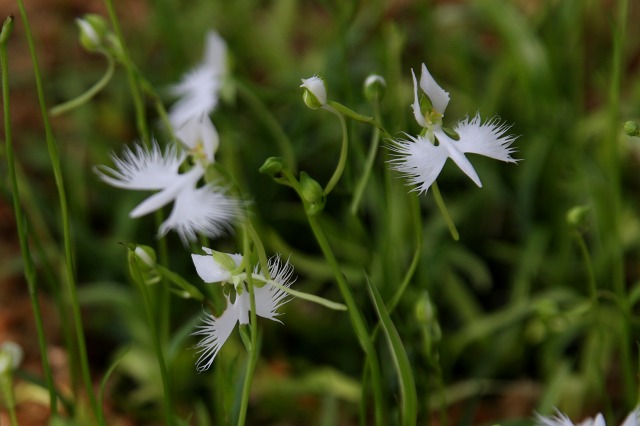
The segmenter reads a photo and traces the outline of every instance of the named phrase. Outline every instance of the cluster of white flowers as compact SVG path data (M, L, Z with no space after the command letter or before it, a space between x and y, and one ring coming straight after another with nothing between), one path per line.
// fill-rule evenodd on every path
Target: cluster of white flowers
M246 285L247 275L243 270L238 270L242 260L242 255L216 252L208 248L202 247L206 255L193 254L192 258L197 272L204 282L208 283L233 284L235 299L231 303L230 296L226 296L227 304L225 311L218 317L208 314L204 320L204 325L199 326L194 335L205 336L196 346L200 355L196 365L198 371L203 371L209 368L222 346L231 334L237 323L249 325L250 299ZM255 299L256 315L279 322L277 309L288 301L287 294L283 288L289 288L294 281L293 276L293 268L289 262L282 263L279 256L275 256L268 262L268 275L256 268L251 276L255 282L253 287Z
M572 422L566 414L557 411L556 415L552 416L543 416L538 414L536 417L536 424L539 426L606 426L604 418L601 413L597 414L594 418L588 418L579 423L575 424ZM640 426L640 408L636 408L626 417L621 426Z
M204 176L206 168L215 161L215 155L219 142L219 136L209 116L218 103L219 92L227 72L226 58L227 54L225 43L217 33L211 32L207 35L204 59L194 70L186 74L180 82L170 88L170 92L179 98L168 113L173 131L182 146L171 144L163 152L154 139L150 147L138 143L134 149L126 148L121 156L112 156L115 167L97 166L94 170L104 182L122 189L160 191L145 200L130 212L130 217L135 218L145 215L173 202L173 208L169 216L160 226L159 235L163 236L171 230L176 231L184 243L196 240L198 234L210 237L217 237L230 228L241 212L242 202L228 195L224 187L211 183L198 186Z
M478 114L472 119L467 118L457 123L453 130L458 135L456 139L447 134L442 126L442 120L450 99L449 94L436 83L424 64L422 64L422 72L419 86L414 72L412 71L414 86L414 101L411 106L416 120L424 129L420 135L415 137L407 135L408 139L395 139L390 147L396 157L390 161L391 167L408 177L410 184L417 186L414 190L425 193L434 182L441 171L447 159L451 158L466 175L478 186L483 186L474 168L464 154L478 154L506 162L518 162L509 155L515 151L510 146L516 137L504 135L509 128L495 119L482 123ZM424 108L420 98L420 90L431 104Z

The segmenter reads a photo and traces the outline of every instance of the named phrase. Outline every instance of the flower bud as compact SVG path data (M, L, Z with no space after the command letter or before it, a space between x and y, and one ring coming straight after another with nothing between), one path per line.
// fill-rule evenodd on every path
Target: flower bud
M282 172L286 166L283 158L279 157L271 157L266 159L262 166L259 168L259 172L267 175L273 178L279 177Z
M638 122L632 121L627 121L626 123L625 121L623 128L625 133L629 136L636 136L636 137L640 135L640 126Z
M105 19L98 15L92 14L88 14L83 18L79 18L75 20L80 30L80 42L83 47L89 51L93 52L103 50L104 48L104 42L108 32L109 32L108 25Z
M371 102L377 102L382 100L385 94L387 85L385 80L381 75L372 74L367 77L364 82L363 88L364 94L367 100Z
M309 108L314 109L320 108L327 105L327 90L326 85L323 79L317 76L306 79L302 79L303 84L300 87L304 88L303 99L305 103Z
M136 282L140 278L143 282L141 284L151 285L156 284L161 281L161 276L156 267L156 260L157 258L154 250L150 246L132 244L128 244L128 260L130 272Z
M591 207L587 205L580 205L572 208L567 212L566 219L568 224L576 228L583 228L587 226L588 222L588 217Z
M0 375L2 375L17 369L21 363L23 358L23 351L21 347L17 344L11 341L5 341L0 347Z
M14 23L14 17L15 16L11 15L6 18L6 19L2 26L2 30L0 32L0 43L6 43L10 35L11 35Z
M307 209L307 211L310 215L314 215L320 212L324 208L325 200L324 191L318 182L312 178L305 172L300 172L300 195Z

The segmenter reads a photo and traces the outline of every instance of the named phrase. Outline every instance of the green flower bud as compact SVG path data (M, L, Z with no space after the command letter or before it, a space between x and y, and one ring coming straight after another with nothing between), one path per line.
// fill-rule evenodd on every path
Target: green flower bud
M105 19L98 15L92 14L88 14L83 18L79 18L75 20L80 30L80 43L88 51L92 52L104 50L105 46L105 40L109 31L108 25Z
M632 121L627 121L626 123L625 121L623 128L625 133L630 136L636 136L636 137L640 135L640 126L638 122Z
M271 157L266 159L262 166L259 168L259 172L267 175L273 178L281 177L280 175L286 166L284 159L280 157Z
M415 315L417 322L422 323L430 323L436 321L436 313L435 308L432 303L429 296L428 292L425 291L423 296L416 302L415 309Z
M11 35L14 23L14 17L15 16L11 15L6 18L6 19L4 23L0 32L0 43L6 43L10 35Z
M17 369L21 363L23 358L23 351L21 347L17 344L11 341L5 341L0 347L0 375L6 374Z
M566 219L568 224L576 228L583 228L588 225L589 213L592 206L585 205L580 206L576 206L572 208L567 212Z
M300 172L300 195L304 203L308 213L312 215L318 214L324 208L325 200L324 191L318 182L312 178L305 172Z
M372 74L367 77L364 82L363 89L365 97L368 101L373 102L381 101L386 93L386 81L381 75Z
M156 261L157 257L153 248L144 245L128 244L129 253L128 254L129 267L131 275L135 280L141 279L143 282L138 284L152 285L161 281L161 276L156 267Z
M317 76L314 76L308 79L302 79L303 84L300 87L304 88L303 99L305 103L309 108L314 109L320 108L327 105L327 90L326 85L323 79Z

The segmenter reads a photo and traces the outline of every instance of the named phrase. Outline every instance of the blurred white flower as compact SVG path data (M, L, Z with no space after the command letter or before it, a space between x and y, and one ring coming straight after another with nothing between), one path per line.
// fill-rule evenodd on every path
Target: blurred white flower
M478 154L506 162L518 162L510 156L515 151L511 146L516 137L505 135L509 127L494 119L482 123L479 114L470 120L468 117L456 124L453 130L457 135L457 139L447 134L442 128L442 119L449 101L449 94L437 85L423 63L419 87L412 69L415 93L412 108L417 122L425 129L422 135L415 137L407 135L407 139L395 139L389 148L394 152L394 158L389 161L392 168L403 174L409 179L409 183L416 186L415 190L421 193L426 193L441 171L447 159L451 158L470 179L480 187L482 186L480 179L465 154ZM425 108L420 104L419 89L427 96L431 105Z
M4 341L0 347L0 375L4 375L11 371L15 371L20 365L23 359L23 351L20 345L12 341Z
M239 273L235 276L232 275L231 265L225 264L216 259L213 251L203 247L208 256L192 255L198 273L205 282L235 282L235 299L232 303L228 295L226 310L218 317L208 314L204 319L204 324L199 326L193 335L203 336L202 340L195 346L199 357L196 363L197 371L205 371L210 367L222 346L226 341L234 329L237 323L244 324L249 324L250 296L245 283L246 279L246 273ZM262 271L256 270L252 276L254 280L254 290L256 309L256 315L279 322L277 309L288 301L287 294L281 287L289 287L296 279L292 279L293 267L288 261L283 264L277 255L268 261L269 280ZM237 267L243 258L239 255L229 255Z
M216 129L208 116L194 117L188 120L179 128L175 132L176 136L190 152L194 157L202 160L206 164L214 162L214 156L219 144L219 137Z
M575 424L570 420L566 414L556 411L556 414L552 416L543 416L537 413L535 418L537 426L606 426L606 424L603 416L600 412L593 418L588 418L579 423ZM636 408L626 417L621 426L640 426L640 408Z
M206 37L203 59L200 64L183 76L180 82L170 87L169 93L179 98L169 111L169 118L171 123L176 129L181 127L192 118L200 118L207 115L215 109L218 103L220 90L227 73L227 50L226 43L217 32L209 31Z
M197 183L204 176L204 168L197 163L185 173L179 173L179 168L187 156L174 145L169 146L163 154L155 140L150 149L141 145L136 145L135 151L126 147L121 159L112 155L115 169L102 165L95 167L95 171L101 180L115 187L133 190L155 190L159 191L142 202L129 213L130 217L135 218L148 214L172 202L173 208L168 218L160 225L159 236L164 236L169 230L175 230L184 243L195 240L198 233L210 237L216 237L227 231L240 213L241 203L237 200L226 195L224 190L212 184L197 187Z
M326 85L323 79L314 75L313 77L306 79L302 79L302 83L301 87L305 89L304 96L305 103L312 109L319 108L327 105L327 100L328 102ZM310 94L312 98L308 98Z

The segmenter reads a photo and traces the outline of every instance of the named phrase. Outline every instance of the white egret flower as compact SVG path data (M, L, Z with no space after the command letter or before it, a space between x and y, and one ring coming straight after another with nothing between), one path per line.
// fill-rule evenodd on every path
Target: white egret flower
M300 87L305 89L304 96L305 103L311 108L314 109L326 106L328 101L326 85L323 79L314 75L313 77L306 79L302 79L302 84Z
M185 74L180 82L170 87L169 92L174 96L178 97L178 101L173 105L169 112L169 119L174 128L179 128L192 118L200 118L212 112L217 106L219 99L219 93L227 73L227 47L225 42L216 31L209 31L206 37L203 60L193 69Z
M94 169L101 180L115 187L132 190L155 190L159 192L147 198L132 210L128 216L135 218L143 216L173 202L173 208L169 216L160 226L159 236L164 236L169 230L176 230L183 242L194 241L199 234L211 237L219 236L229 229L241 211L241 203L225 194L224 190L212 184L197 187L197 183L204 176L204 168L197 163L185 173L179 173L179 167L186 158L186 154L178 150L175 145L169 146L163 153L155 141L150 149L137 144L134 151L127 147L121 158L112 156L116 169L101 165Z
M477 113L471 120L467 117L456 124L453 130L458 135L457 139L447 134L442 128L442 119L449 101L449 94L438 85L423 64L419 87L412 69L414 88L414 101L411 106L417 122L425 129L424 134L414 137L407 135L407 139L395 139L390 147L395 157L389 161L391 167L403 174L409 179L409 183L416 186L415 190L421 193L426 193L441 171L447 159L451 158L458 166L477 186L482 187L480 179L465 154L478 154L506 162L518 162L510 156L515 151L511 146L516 137L505 134L510 126L502 124L495 118L483 123ZM431 108L422 108L419 97L419 89L428 97L431 104Z
M233 331L237 323L249 325L250 297L246 284L246 273L235 271L243 258L237 254L227 254L214 252L210 249L202 247L207 255L192 255L195 267L200 277L206 282L233 282L235 290L235 299L232 303L228 295L226 310L218 317L208 314L204 319L204 324L199 326L193 335L203 336L202 340L195 346L199 357L196 363L197 371L205 371L210 367L221 348ZM274 256L268 262L269 280L257 267L253 274L256 315L279 322L277 309L288 301L287 294L281 287L290 287L293 282L293 266L288 262L282 263L279 256Z

